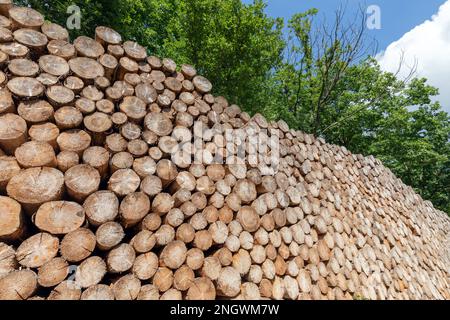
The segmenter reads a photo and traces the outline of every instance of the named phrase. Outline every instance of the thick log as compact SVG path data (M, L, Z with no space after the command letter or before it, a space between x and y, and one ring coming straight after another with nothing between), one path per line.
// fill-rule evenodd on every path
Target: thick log
M65 235L61 242L60 249L60 253L63 258L68 261L76 263L81 261L85 259L91 255L94 250L96 246L96 238L92 231L88 229L84 228L80 228Z
M48 300L80 300L81 296L81 289L76 285L74 281L70 280L66 280L57 285L50 293L48 297Z
M158 269L158 257L152 252L147 252L136 257L132 269L133 274L139 279L143 281L150 279L154 276Z
M32 296L37 288L37 275L33 271L29 270L21 270L12 272L5 276L0 279L0 300L24 300Z
M85 220L85 215L83 207L75 202L63 201L53 201L42 204L34 216L34 224L41 230L56 235L66 234L76 230L82 226Z
M105 275L107 270L106 265L103 259L97 256L92 256L83 261L76 269L75 278L76 285L82 288L88 288L99 284Z
M21 205L16 201L8 197L0 196L0 240L6 241L17 240L23 236L25 231L24 220Z
M67 262L62 258L58 257L53 259L45 264L39 268L37 277L38 284L43 287L53 287L59 285L68 276L69 272L69 266Z
M55 257L58 251L59 247L59 239L47 233L38 233L23 241L17 249L16 254L16 258L20 265L30 268L35 268L40 267L51 260Z

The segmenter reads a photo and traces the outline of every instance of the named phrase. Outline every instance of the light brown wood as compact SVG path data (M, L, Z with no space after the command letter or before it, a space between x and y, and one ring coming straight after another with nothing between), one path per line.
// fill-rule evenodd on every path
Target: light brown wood
M53 201L42 204L34 216L34 224L41 230L56 235L66 234L76 230L82 226L85 220L85 215L83 207L75 202L63 201Z
M120 169L113 173L110 178L108 182L108 186L109 190L113 191L116 195L121 196L125 196L134 192L137 190L140 184L140 179L138 175L131 169Z
M38 167L24 170L12 177L7 186L7 192L10 197L18 201L29 214L34 213L40 205L46 202L61 199L64 188L64 178L62 173L56 169L45 167Z
M0 148L10 155L14 154L15 150L26 141L27 137L27 125L25 121L20 117L14 114L8 113L7 114L0 116Z
M127 271L131 269L134 263L136 256L135 252L132 246L128 244L123 243L113 249L108 253L107 260L108 271L112 273L121 273Z
M150 200L147 195L142 192L136 192L126 195L125 198L121 202L119 209L120 218L122 225L126 228L132 227L142 221L149 212L151 208Z
M16 240L23 236L25 229L24 223L24 219L21 206L18 202L8 197L0 196L0 240Z
M41 27L42 32L46 35L48 39L53 40L65 40L67 41L69 37L69 34L67 30L61 26L57 24L46 21Z
M12 7L8 12L9 16L13 23L13 29L22 28L29 28L39 30L44 23L44 17L37 11L27 7Z
M85 259L91 255L94 250L96 246L96 238L92 231L88 229L84 228L80 228L65 235L61 242L60 249L61 256L67 261L76 263L81 261Z
M238 295L240 291L241 281L241 277L238 271L232 267L226 267L221 270L220 276L217 281L217 294L220 296L230 297L234 297Z
M173 271L165 267L159 267L153 277L153 284L157 287L160 292L164 292L170 289L173 283Z
M147 252L136 257L132 270L134 275L139 279L143 281L147 280L153 277L158 269L158 257L152 252Z
M69 60L69 65L72 72L78 77L82 79L87 81L92 80L98 77L104 76L105 72L101 64L94 60L89 58L83 57L73 58L73 59Z
M42 123L47 121L51 121L54 115L54 109L47 101L39 100L34 100L32 101L27 101L19 104L17 109L17 113L30 125Z
M187 293L186 300L214 300L216 297L216 291L215 287L213 283L210 279L206 277L201 277L203 278L198 278L194 279Z
M84 291L81 295L81 300L114 300L114 294L113 290L109 286L102 284L97 284L90 287Z
M81 289L71 280L66 280L57 285L50 293L48 297L48 300L80 300L81 296Z
M92 139L90 135L86 131L82 130L74 129L75 130L70 130L62 132L57 138L57 142L58 146L61 151L70 151L75 152L81 157L84 151L90 146Z
M89 165L85 164L81 164L70 168L65 172L64 177L65 184L67 191L71 198L78 202L82 202L90 195L98 190L100 183L101 178L99 172L94 168Z
M55 257L58 251L59 245L59 239L47 233L38 233L21 242L23 243L17 248L16 255L17 260L22 266L30 268L35 268L40 267L51 260Z
M14 271L5 276L0 279L0 300L24 300L30 297L34 293L37 288L37 275L33 271L29 270L22 270L18 271Z
M136 300L141 288L141 284L140 280L133 275L129 274L124 276L119 279L112 285L112 289L114 294L115 300Z
M21 167L25 168L38 167L56 167L56 158L54 150L50 144L43 142L34 141L30 141L23 144L15 150L15 156L17 160Z
M38 284L43 287L53 287L58 285L68 276L69 272L69 266L67 262L62 258L58 257L53 259L45 264L39 268L37 277Z
M105 262L100 257L96 256L91 256L85 260L77 267L75 275L75 281L78 286L82 288L88 288L96 285L100 283L107 271Z
M90 224L98 226L109 221L114 221L117 216L119 212L119 201L117 197L113 192L105 190L101 190L94 193L87 197L83 204L85 211L86 216Z

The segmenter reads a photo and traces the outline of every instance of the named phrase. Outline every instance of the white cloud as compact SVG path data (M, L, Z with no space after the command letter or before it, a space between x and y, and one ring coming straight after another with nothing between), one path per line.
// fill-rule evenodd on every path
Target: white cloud
M403 54L405 66L411 66L417 61L417 77L427 77L430 84L438 88L440 92L439 100L446 111L450 113L450 0L448 0L431 19L424 22L405 34L398 40L389 45L386 50L378 55L377 58L382 68L387 71L394 72L398 69L400 58ZM408 68L404 67L398 76L403 77L408 73Z

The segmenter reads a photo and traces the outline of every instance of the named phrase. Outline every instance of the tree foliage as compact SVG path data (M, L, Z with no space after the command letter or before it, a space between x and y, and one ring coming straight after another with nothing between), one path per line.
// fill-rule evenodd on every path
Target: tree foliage
M215 93L226 96L231 102L239 104L250 113L261 112L271 119L284 119L294 128L324 137L327 141L345 146L354 153L372 154L379 158L406 183L414 187L424 198L432 201L438 207L450 213L450 119L435 98L439 93L423 79L414 78L413 74L402 80L395 74L383 72L372 57L376 52L376 45L366 36L364 12L356 11L351 22L345 20L345 11L338 10L332 24L317 20L317 9L295 14L287 22L267 16L264 11L266 6L262 0L256 0L249 6L237 0L77 0L76 4L81 8L81 30L71 30L72 38L82 34L93 35L96 25L106 25L118 30L125 38L135 40L147 47L150 54L173 57L178 63L190 63L213 82ZM73 0L17 0L19 4L30 5L44 13L48 19L65 26L68 17L67 8L73 4Z

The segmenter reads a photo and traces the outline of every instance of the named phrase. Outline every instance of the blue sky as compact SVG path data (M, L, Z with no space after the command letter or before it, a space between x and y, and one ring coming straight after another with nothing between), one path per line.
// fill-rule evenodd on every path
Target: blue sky
M390 43L398 39L404 34L416 26L428 19L436 13L445 0L345 0L265 0L268 5L266 12L273 17L283 17L286 23L292 14L305 11L310 8L315 8L319 9L319 15L325 16L328 19L332 19L335 11L340 5L347 5L350 12L361 5L365 7L369 5L378 5L381 10L381 30L371 30L370 35L374 37L378 42L380 50L384 50ZM244 3L252 3L254 0L243 0Z
M369 5L377 5L381 12L381 30L369 30L369 35L376 39L378 43L378 51L377 58L382 68L387 71L396 72L398 67L401 56L404 60L404 67L399 74L400 78L406 76L409 72L408 66L417 65L416 77L424 77L428 79L428 83L439 89L440 95L435 99L441 102L443 109L450 113L450 88L449 83L450 75L450 0L266 0L267 6L266 11L269 16L284 18L285 22L294 14L312 8L319 8L319 19L324 17L329 21L333 21L335 10L345 4L349 13L346 19L353 19L351 13L361 6L366 9ZM254 0L243 0L244 3L252 3Z

